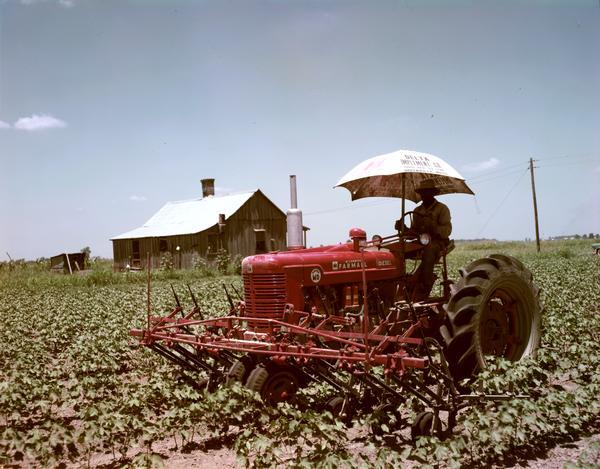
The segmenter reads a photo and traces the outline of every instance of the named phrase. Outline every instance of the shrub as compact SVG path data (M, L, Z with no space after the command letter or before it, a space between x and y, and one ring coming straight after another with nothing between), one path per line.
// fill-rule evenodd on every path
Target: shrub
M171 253L167 251L162 254L160 262L160 270L162 271L169 272L173 271L174 267L173 257Z
M218 249L215 260L218 271L223 274L226 274L229 266L231 262L231 257L228 252L224 249Z
M241 275L242 271L242 257L239 255L235 255L231 261L229 266L228 273L232 275Z
M206 276L209 277L214 276L215 273L211 265L208 260L199 255L196 251L192 257L192 268L198 273L202 276Z

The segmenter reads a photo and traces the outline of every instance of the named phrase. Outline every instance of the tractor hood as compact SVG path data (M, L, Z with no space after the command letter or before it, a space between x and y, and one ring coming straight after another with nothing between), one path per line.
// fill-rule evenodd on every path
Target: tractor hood
M242 263L242 274L247 275L283 274L293 277L303 285L331 284L338 283L350 274L354 276L362 271L363 261L371 280L388 278L398 275L401 270L402 265L397 257L387 249L368 248L364 253L354 250L353 243L340 244L307 249L302 249L256 255L245 258Z

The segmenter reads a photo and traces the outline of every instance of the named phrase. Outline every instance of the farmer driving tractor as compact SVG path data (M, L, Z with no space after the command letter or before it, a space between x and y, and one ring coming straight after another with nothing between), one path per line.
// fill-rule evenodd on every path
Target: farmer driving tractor
M426 244L422 252L421 262L414 276L415 286L413 293L413 301L420 301L428 297L435 280L433 270L442 250L447 247L452 229L450 212L447 206L435 199L435 195L439 194L439 190L435 186L434 181L429 178L420 182L415 191L420 195L422 203L413 210L413 220L410 228L405 228L405 234L417 236L428 234L431 238L430 242ZM394 227L399 231L402 227L402 223L399 219Z

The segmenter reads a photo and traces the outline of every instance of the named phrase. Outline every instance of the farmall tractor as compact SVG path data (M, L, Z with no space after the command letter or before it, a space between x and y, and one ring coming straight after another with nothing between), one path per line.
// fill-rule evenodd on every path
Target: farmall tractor
M428 410L420 413L410 424L413 437L451 431L458 411L484 399L504 400L515 396L470 393L468 383L492 356L515 360L534 354L539 344L540 307L538 290L528 269L514 257L498 254L476 260L459 270L458 280L449 279L446 257L454 246L451 241L442 252L437 267L437 295L418 302L411 301L415 285L414 269L429 238L426 233L415 236L402 231L386 237L375 236L369 242L364 229L350 229L349 242L310 249L302 247L302 219L295 202L295 178L292 187L292 208L288 213L288 250L246 257L242 262L243 296L234 301L227 292L231 307L226 316L206 318L197 304L187 314L179 305L164 317L148 317L148 328L130 331L143 344L180 366L183 372L204 371L207 379L200 381L189 376L190 385L209 391L238 382L257 392L270 404L295 400L299 389L313 382L328 383L336 392L323 403L323 408L346 420L360 412L374 412L390 431L405 424L397 409L410 396L416 396ZM403 202L408 192L408 178L402 175L400 184ZM402 203L403 226L409 226L411 213L405 213ZM440 185L451 176L433 173ZM415 152L403 152L402 156L423 155ZM360 191L351 189L354 198L360 197ZM425 172L421 169L410 176L422 176ZM374 425L372 430L379 433L382 426ZM423 177L432 177L430 167Z

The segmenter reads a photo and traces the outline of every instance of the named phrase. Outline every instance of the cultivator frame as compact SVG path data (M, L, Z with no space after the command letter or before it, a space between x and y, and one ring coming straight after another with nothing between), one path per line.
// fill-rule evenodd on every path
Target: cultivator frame
M345 419L349 419L358 412L376 409L390 428L390 415L395 415L399 405L412 395L419 399L430 411L419 414L413 423L411 432L413 436L441 434L452 431L458 411L474 403L492 400L504 400L520 396L511 395L464 394L460 393L449 371L442 348L438 341L423 332L443 316L443 299L417 303L402 301L396 303L385 319L371 326L365 305L359 314L343 316L325 315L295 310L293 305L286 304L280 319L247 316L244 300L233 303L228 315L205 319L188 285L195 306L188 313L184 311L174 290L177 306L167 316L148 316L147 328L130 330L140 343L181 367L185 381L198 389L212 391L233 381L246 381L246 385L259 392L268 403L274 403L291 399L299 387L311 381L329 383L339 394L327 402L324 408ZM208 378L199 382L184 372L205 372ZM393 421L404 426L398 415ZM243 373L237 375L241 365ZM238 372L231 373L237 365Z

